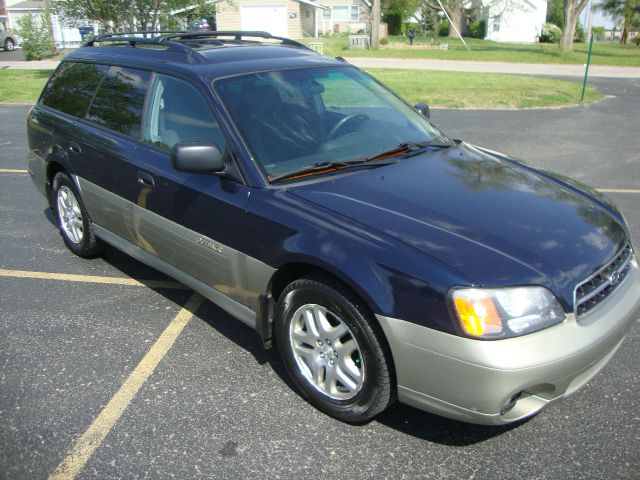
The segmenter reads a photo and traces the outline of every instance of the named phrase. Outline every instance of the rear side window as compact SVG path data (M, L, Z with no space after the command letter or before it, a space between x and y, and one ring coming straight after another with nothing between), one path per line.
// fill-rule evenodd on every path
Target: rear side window
M73 116L81 118L85 116L91 100L107 70L109 66L96 64L64 62L49 81L42 95L41 100L42 104Z
M147 142L166 150L170 150L178 142L213 142L224 152L226 145L225 137L206 100L195 87L184 81L165 75L157 74L149 97L144 139Z
M112 66L97 92L87 118L93 122L118 132L137 138L140 133L141 118L147 86L151 75L148 71Z

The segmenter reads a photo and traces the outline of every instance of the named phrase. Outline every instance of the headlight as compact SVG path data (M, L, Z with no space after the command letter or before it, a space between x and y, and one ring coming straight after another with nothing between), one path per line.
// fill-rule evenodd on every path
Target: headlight
M496 338L507 338L527 334L545 328L563 321L566 316L564 310L554 295L545 288L537 286L527 286L525 287L493 288L455 288L450 291L450 302L459 324L463 332L472 337L491 339Z

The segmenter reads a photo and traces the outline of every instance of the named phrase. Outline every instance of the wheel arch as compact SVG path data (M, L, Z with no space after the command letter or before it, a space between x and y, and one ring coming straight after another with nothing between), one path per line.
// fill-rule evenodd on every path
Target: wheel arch
M378 305L373 300L356 281L337 272L332 268L327 267L311 261L299 259L282 264L274 273L271 278L268 285L268 291L272 298L273 303L277 302L281 294L287 286L292 282L299 279L312 276L321 279L325 279L329 281L337 282L352 292L358 298L362 300L364 306L368 311L368 317L373 324L373 328L378 329L385 344L385 348L390 352L391 367L393 378L396 379L395 364L388 340L375 314L379 309ZM267 335L271 337L272 332L269 331Z
M52 202L51 194L52 190L53 179L57 173L63 172L70 176L70 172L59 162L55 160L47 161L46 174L46 186L47 198L50 207L53 207Z
M312 275L322 277L336 281L348 288L363 301L373 315L380 310L377 303L373 299L359 284L356 280L350 278L333 268L310 261L306 259L300 259L285 263L278 267L270 279L268 286L268 292L272 295L274 302L277 302L283 290L292 282L301 278Z

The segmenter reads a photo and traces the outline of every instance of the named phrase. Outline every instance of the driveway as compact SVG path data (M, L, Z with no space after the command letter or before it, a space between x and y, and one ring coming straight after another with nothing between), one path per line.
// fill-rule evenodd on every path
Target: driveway
M192 294L170 279L110 248L100 259L82 260L66 250L52 223L51 214L25 172L25 106L0 106L0 127L0 453L0 478L44 478L58 467L87 459L77 478L293 478L556 479L637 479L640 471L640 377L637 366L640 355L640 323L636 325L608 366L586 387L524 423L503 429L457 423L398 404L363 427L347 425L320 414L294 393L274 352L263 350L255 333L206 301L193 316L182 308ZM598 85L612 98L584 108L520 111L474 111L434 110L433 122L455 138L459 137L520 157L605 189L628 217L635 245L640 245L640 189L637 113L640 109L640 84L627 80L601 80ZM149 370L146 354L176 319L182 322L167 350ZM149 376L136 391L127 379L144 364ZM99 413L114 408L123 415L104 419ZM71 448L80 440L87 449L80 452Z

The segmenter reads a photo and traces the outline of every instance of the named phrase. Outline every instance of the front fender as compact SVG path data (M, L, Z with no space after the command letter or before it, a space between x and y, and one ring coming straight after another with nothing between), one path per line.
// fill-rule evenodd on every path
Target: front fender
M468 278L440 261L379 232L281 190L258 190L252 193L248 208L248 230L253 235L244 245L248 254L277 269L292 263L306 264L325 271L339 279L357 293L376 314L397 318L450 333L456 333L446 302L446 292L451 285L470 283Z

